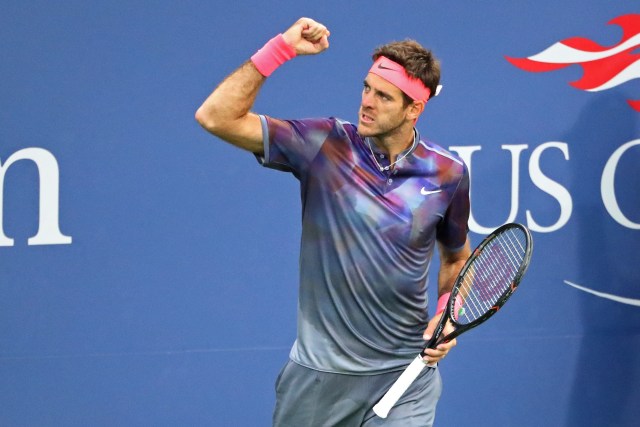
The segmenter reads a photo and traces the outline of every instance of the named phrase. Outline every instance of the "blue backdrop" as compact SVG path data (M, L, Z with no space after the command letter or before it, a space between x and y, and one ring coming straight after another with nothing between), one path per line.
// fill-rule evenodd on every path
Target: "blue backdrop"
M432 48L442 61L444 90L428 107L417 125L424 136L461 154L472 170L472 242L475 246L486 232L509 220L525 223L532 229L536 246L530 272L511 301L490 323L466 335L441 367L445 384L436 426L635 426L640 415L640 190L640 114L628 100L640 99L638 16L607 24L617 18L640 12L635 1L438 2L373 0L366 2L284 0L269 5L256 1L64 1L0 1L0 387L0 425L183 425L268 426L274 401L273 384L295 335L300 204L295 178L259 167L252 157L201 131L192 115L214 86L273 35L286 29L300 16L311 16L331 28L331 48L320 56L298 58L277 71L266 83L254 110L284 118L334 115L355 122L363 78L374 46L409 36ZM534 56L561 41L560 54ZM532 56L539 73L525 68ZM570 85L587 77L585 85Z

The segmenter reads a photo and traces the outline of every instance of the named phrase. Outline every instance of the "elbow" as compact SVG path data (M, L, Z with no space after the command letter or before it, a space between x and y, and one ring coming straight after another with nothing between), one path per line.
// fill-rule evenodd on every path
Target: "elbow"
M202 111L202 107L201 107L197 109L195 113L195 120L201 125L203 125L204 119L204 114Z
M210 132L215 133L215 131L219 126L214 114L205 110L204 106L201 106L195 113L195 119L202 127Z
M195 113L195 119L205 130L214 135L226 140L228 136L233 134L233 131L237 125L237 121L224 114L219 113L215 108L201 106Z

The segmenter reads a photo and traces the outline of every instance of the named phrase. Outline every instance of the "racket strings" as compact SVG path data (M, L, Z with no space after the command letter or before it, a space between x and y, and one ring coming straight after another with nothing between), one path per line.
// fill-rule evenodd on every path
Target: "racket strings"
M458 318L457 323L462 324L470 323L487 313L510 287L519 272L524 260L527 246L526 237L520 230L508 230L497 236L482 249L465 273L458 293L464 302L462 311L454 313L454 318Z

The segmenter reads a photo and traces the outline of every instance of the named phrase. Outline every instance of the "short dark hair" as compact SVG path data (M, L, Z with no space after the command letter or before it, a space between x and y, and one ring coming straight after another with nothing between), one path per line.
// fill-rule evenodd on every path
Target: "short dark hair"
M440 62L431 51L425 48L415 40L409 39L393 42L377 47L374 51L372 57L374 63L381 55L403 66L409 75L422 81L425 86L430 90L430 99L434 96L440 80ZM405 94L405 104L409 104L414 101Z

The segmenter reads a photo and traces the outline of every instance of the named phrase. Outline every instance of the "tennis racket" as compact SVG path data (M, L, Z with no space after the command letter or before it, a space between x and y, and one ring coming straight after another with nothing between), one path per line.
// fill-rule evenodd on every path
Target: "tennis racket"
M425 348L405 370L372 410L381 418L386 418L390 410L422 371L426 365L423 360L426 348L434 348L483 323L501 308L516 289L530 262L533 245L531 235L527 228L520 224L510 223L497 228L481 242L463 266L455 281L447 306L432 336ZM447 335L441 336L448 320L456 329Z

